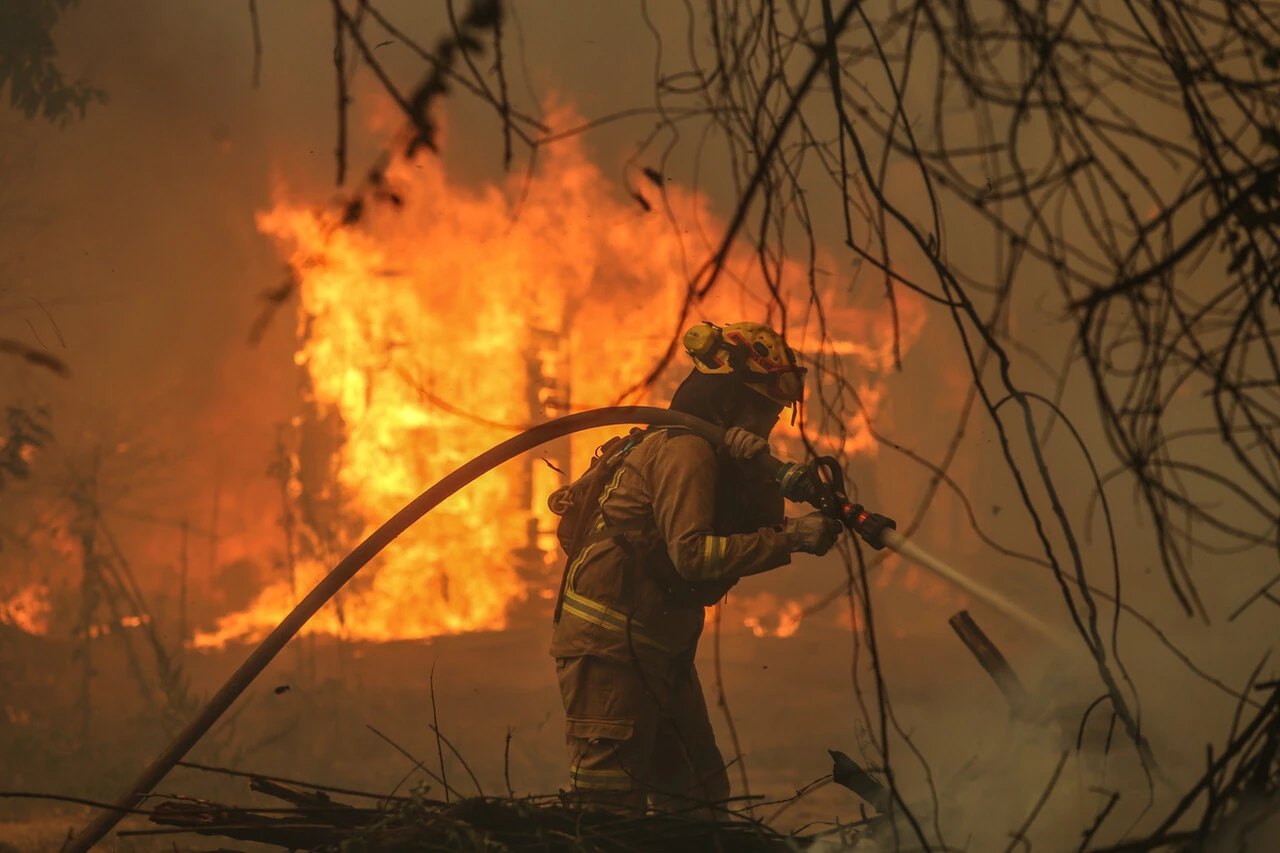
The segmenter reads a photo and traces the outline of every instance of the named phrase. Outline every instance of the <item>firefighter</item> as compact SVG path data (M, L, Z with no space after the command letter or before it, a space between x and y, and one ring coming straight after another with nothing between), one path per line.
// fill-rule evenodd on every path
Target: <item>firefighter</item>
M716 743L694 661L706 607L715 603L741 578L789 565L794 551L822 555L834 545L842 527L819 513L785 519L782 484L742 464L768 449L768 437L784 410L801 402L805 372L782 337L768 326L740 322L720 328L705 323L688 331L683 342L695 365L674 395L670 407L726 428L725 446L718 448L690 432L672 428L637 430L606 445L584 478L554 493L548 503L562 518L559 537L569 559L557 604L552 644L565 711L571 790L582 806L639 814L649 805L661 810L713 807L729 798L729 778Z

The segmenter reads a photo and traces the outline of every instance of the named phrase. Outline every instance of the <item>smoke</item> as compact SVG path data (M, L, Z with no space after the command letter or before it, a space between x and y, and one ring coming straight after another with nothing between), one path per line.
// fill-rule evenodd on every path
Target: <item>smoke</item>
M112 100L66 130L24 125L6 149L21 163L6 221L23 223L0 240L5 273L3 336L42 341L73 368L66 383L4 369L4 393L51 403L58 449L43 472L56 496L65 495L68 468L81 474L99 459L103 500L144 583L173 594L179 561L190 562L194 621L203 605L211 618L263 581L262 572L223 571L278 541L276 484L266 475L276 433L298 410L294 329L284 311L256 347L247 340L262 299L285 275L277 251L254 225L277 181L322 203L333 198L335 123L330 17L322 4L262 4L262 86L252 88L253 37L244 4L124 0L83 6L67 16L57 35L69 71L86 73ZM1111 646L1113 605L1101 599L1099 620L1111 665L1124 664L1123 694L1133 701L1169 784L1149 784L1131 743L1112 719L1107 701L1095 708L1076 753L1079 718L1102 691L1092 660L1074 661L1067 687L1055 662L1038 659L1034 640L976 606L972 610L1032 688L1062 708L1053 727L1011 723L1001 697L946 627L946 617L966 603L949 593L927 597L902 562L871 569L870 586L893 717L927 761L918 761L900 734L888 738L904 799L931 840L939 831L950 846L1002 850L1033 811L1067 751L1056 783L1026 835L1036 849L1071 849L1114 791L1121 799L1096 838L1102 842L1159 815L1204 768L1205 748L1230 727L1249 677L1276 640L1273 613L1265 604L1226 619L1275 569L1267 553L1201 554L1197 566L1211 626L1184 616L1162 575L1143 507L1122 481L1109 487L1124 600L1165 633L1125 612ZM794 789L825 773L827 747L854 753L864 721L852 693L853 656L848 633L833 630L834 614L847 611L844 567L831 557L742 584L742 596L799 600L836 592L829 609L807 616L789 638L726 638L726 685L754 781L770 791ZM923 545L1070 631L1062 592L1048 568L1009 554L1042 554L1032 518L1021 505L995 429L978 407L960 440L949 475L965 498L943 483L915 534ZM547 90L561 91L587 117L653 105L656 45L636 8L583 2L547 15L517 4L520 29L510 28L510 87L535 111ZM924 322L925 338L902 355L902 372L886 380L886 404L873 423L886 439L877 454L849 464L861 501L906 523L922 503L933 475L907 454L935 461L947 455L972 380L945 306L932 305ZM628 160L658 120L649 115L607 125L586 137L593 158L622 189L673 144L664 174L709 194L712 212L727 219L738 189L729 157L697 159L698 133L663 129L639 162ZM1035 421L1071 521L1092 534L1082 544L1087 581L1115 593L1110 544L1102 528L1086 459L1068 430L1042 409ZM1014 366L1016 378L1052 395L1056 368L1074 333L1042 289L1019 292L1006 316L1011 335L1033 353ZM451 178L478 185L500 176L501 123L490 107L461 96L448 99L444 159ZM325 770L325 763L297 757L321 744L343 756L344 768L379 780L379 764L337 724L303 717L280 750L258 753L281 770ZM556 697L531 690L509 698L530 738L527 784L556 783ZM944 209L948 258L983 283L997 280L1002 263L968 208ZM281 700L261 715L285 729L284 701L321 694L352 721L402 713L407 729L420 696L380 682L375 710L341 702L341 687ZM384 136L371 82L359 80L350 158L356 174L374 162ZM1062 402L1089 448L1107 446L1093 387L1079 374L1064 382ZM680 66L687 21L679 4L650 4L647 13L663 40L665 73ZM898 162L888 170L903 211L921 223L930 217L927 194L911 168ZM815 195L806 201L821 246L841 246L844 214L837 202ZM443 33L443 13L424 4L386 3L386 13L416 33ZM835 290L877 291L879 275L842 257L827 271ZM454 720L479 715L490 703L472 671L457 674ZM540 654L541 634L523 638L525 656L493 652L509 669L552 676ZM403 43L378 48L399 80L413 81L422 67ZM823 790L821 817L856 813L851 792ZM477 726L467 752L491 749L501 706ZM31 581L59 566L74 577L75 562L4 566ZM1034 122L1023 131L1026 150L1044 150L1049 132ZM356 681L365 670L351 657L326 673ZM865 640L856 663L861 689L872 689ZM899 273L913 277L929 267L925 258L908 255ZM1173 128L1168 113L1142 113L1151 129ZM1173 186L1172 171L1152 160L1152 180ZM929 114L929 100L915 95L905 113ZM1068 236L1084 234L1090 223L1068 217ZM1034 465L1026 442L1012 448L1020 463ZM1215 449L1198 460L1211 469L1225 458ZM906 847L916 831L905 821L896 828ZM178 521L192 527L184 558ZM787 238L803 258L805 240L792 232ZM394 664L416 674L427 661ZM888 103L883 81L868 84ZM811 159L805 179L823 170Z

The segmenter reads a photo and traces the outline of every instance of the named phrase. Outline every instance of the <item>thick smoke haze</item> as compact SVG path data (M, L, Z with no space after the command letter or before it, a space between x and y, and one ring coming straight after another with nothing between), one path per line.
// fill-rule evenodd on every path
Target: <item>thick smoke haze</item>
M66 380L10 359L0 360L0 405L47 406L53 435L28 481L0 491L0 602L33 583L50 586L53 605L71 611L78 575L72 497L95 470L97 501L155 612L161 641L175 644L181 566L186 565L185 628L208 628L280 577L280 484L270 473L280 431L303 413L296 300L279 307L259 341L249 340L269 294L287 280L286 255L257 221L283 197L337 210L333 13L328 4L261 0L259 58L246 3L115 0L70 10L54 32L64 73L86 76L110 98L62 128L0 113L0 336L48 349L71 368ZM1033 637L895 556L871 569L870 584L881 667L892 704L890 747L898 787L931 841L973 851L1004 850L1063 760L1059 782L1027 836L1037 850L1073 850L1112 790L1122 803L1099 840L1156 823L1205 767L1206 746L1219 749L1251 678L1275 679L1276 608L1265 602L1227 619L1276 569L1273 551L1199 555L1192 569L1208 620L1184 615L1162 572L1147 516L1124 478L1108 489L1125 601L1164 633L1128 615L1118 623L1119 665L1166 780L1147 780L1132 743L1105 706L1090 716L1076 751L1081 714L1105 690L1082 647L1058 658ZM512 764L518 793L564 787L562 723L546 624L513 621L509 630L409 643L347 643L324 637L296 641L194 759L375 790L390 789L409 767L365 727L373 726L427 754L433 666L442 724L491 790L502 790L504 732L514 726ZM724 686L755 793L782 798L831 771L827 748L873 763L866 726L878 723L864 614L850 614L844 562L834 554L744 582L730 598L720 652ZM656 195L639 170L661 166L672 184L702 193L713 234L732 214L740 190L715 130L695 121L634 156L656 125L654 77L684 68L691 52L683 3L516 2L506 34L508 84L520 108L544 117L566 109L586 120L634 109L634 116L585 132L582 151L625 205L635 190ZM144 706L123 650L100 643L88 749L75 747L80 722L69 616L40 640L0 623L1 707L9 709L4 744L50 740L50 751L15 746L1 787L113 796L165 741L166 728ZM1009 554L1041 554L1039 539L985 412L973 413L948 475L964 496L942 484L913 539L1067 631L1072 622L1051 570ZM898 371L875 371L877 449L854 455L847 470L861 500L903 521L930 491L931 472L911 457L938 462L948 453L973 378L947 310L931 303ZM451 183L478 190L504 186L502 122L490 106L455 90L440 105L441 159ZM1085 455L1061 421L1044 447L1065 511L1080 531L1089 581L1113 592L1112 555ZM1074 333L1056 289L1024 288L1006 311L1007 328L1030 350L1011 368L1019 380L1049 396ZM816 188L806 201L830 300L882 311L883 277L843 255L844 215L820 163L803 163ZM1004 700L946 623L967 606L1034 692L1061 707L1053 725L1011 724ZM401 118L366 69L352 83L348 184L357 183L393 139ZM959 205L944 207L946 256L971 274L996 276L1000 265L983 224ZM0 839L36 851L88 814L0 803ZM1102 472L1113 469L1092 384L1079 370L1064 384L1062 404ZM213 690L247 651L237 646L179 654L197 696ZM449 27L443 4L380 2L384 14L429 46ZM791 811L788 825L859 818L854 794L830 785ZM908 163L891 160L896 199L911 218L929 219L927 192ZM742 623L749 614L775 630L783 601L808 607L828 596L834 603L803 618L791 636L757 636ZM411 88L424 64L394 38L375 49L397 82ZM239 798L244 786L178 771L165 788ZM928 271L899 232L902 276ZM1209 445L1195 458L1208 468L1226 463L1226 450ZM1023 140L1030 159L1049 133L1032 123ZM1208 264L1187 281L1207 291L1221 271ZM1151 132L1175 132L1174 114L1150 113ZM1174 187L1175 171L1153 161L1150 181ZM722 713L712 707L723 752L733 754ZM1069 238L1091 225L1069 215L1059 224ZM713 666L710 628L699 657L704 674ZM1031 449L1014 436L1013 454L1032 467ZM908 117L933 110L924 98L904 105ZM735 599L769 602L769 614L752 613ZM1113 607L1102 601L1100 621L1109 637ZM883 81L868 80L870 96L891 96ZM1190 385L1178 400L1190 406L1204 389ZM904 850L914 847L913 828L900 821ZM805 238L787 235L799 258L809 251ZM816 132L834 116L814 106ZM1204 423L1190 412L1167 429ZM626 336L626 328L598 328L599 336Z

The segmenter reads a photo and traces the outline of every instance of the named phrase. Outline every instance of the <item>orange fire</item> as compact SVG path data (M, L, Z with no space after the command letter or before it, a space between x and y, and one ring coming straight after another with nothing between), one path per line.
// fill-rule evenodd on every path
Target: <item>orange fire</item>
M43 636L48 633L48 618L50 613L49 588L42 584L32 584L22 589L7 600L0 601L0 623L9 624L29 634Z
M655 204L651 213L612 187L573 139L546 149L527 187L522 174L504 186L465 187L451 182L440 159L428 156L393 163L386 180L405 199L402 207L371 208L357 227L341 227L339 211L315 209L279 193L277 204L258 218L260 230L274 238L299 278L299 365L307 372L318 409L339 415L345 435L333 467L350 512L362 522L360 535L339 545L348 548L437 480L534 419L607 404L647 374L678 329L688 280L722 230L704 198L669 182L663 189L674 218ZM401 536L344 599L342 617L329 607L306 628L360 639L409 639L504 627L511 604L542 591L518 575L511 553L528 546L531 517L548 568L555 560L554 519L544 507L545 497L562 482L548 464L523 469L513 461L456 494ZM196 646L219 646L232 639L258 639L278 623L295 603L295 591L285 581L265 588L250 608L224 617L213 631L195 637ZM733 277L688 320L736 321L768 291L751 277L755 260L747 247L729 258ZM868 312L857 327L831 328L848 355L880 369L888 319ZM609 431L574 437L568 467L577 474ZM787 266L782 281L802 307L808 286L803 268ZM331 566L304 562L297 566L298 592L306 592ZM854 423L843 449L855 453L870 446L869 436ZM864 385L867 407L879 405L878 387ZM662 386L640 401L661 404ZM905 325L912 336L920 326L914 319Z
M786 638L794 635L800 628L805 608L817 600L816 596L807 596L800 600L788 599L781 601L771 593L763 592L754 595L746 596L729 595L724 604L730 625L738 622L758 637L768 636Z

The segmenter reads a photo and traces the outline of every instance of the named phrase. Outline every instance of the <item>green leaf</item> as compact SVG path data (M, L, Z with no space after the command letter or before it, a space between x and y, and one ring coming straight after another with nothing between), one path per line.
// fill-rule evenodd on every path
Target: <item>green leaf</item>
M62 13L78 4L78 0L4 0L0 5L0 92L7 87L9 106L31 120L38 115L51 122L65 124L73 117L83 118L90 103L106 103L106 94L83 79L68 83L56 63L57 53L51 34Z

